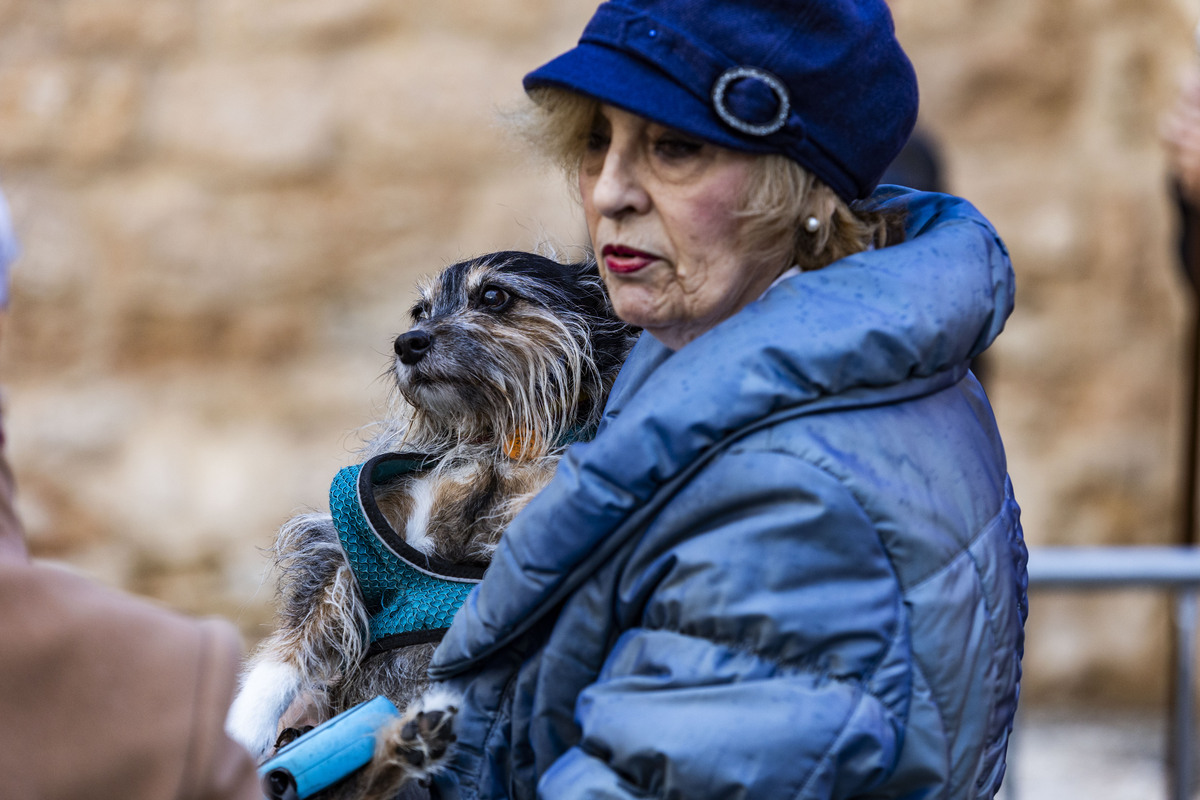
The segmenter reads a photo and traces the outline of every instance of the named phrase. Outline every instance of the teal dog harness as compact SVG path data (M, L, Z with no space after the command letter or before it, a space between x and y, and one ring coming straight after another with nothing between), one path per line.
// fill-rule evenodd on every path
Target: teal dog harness
M483 579L484 566L456 564L434 556L427 556L411 546L391 527L375 501L375 486L405 474L422 471L434 463L436 459L418 454L388 453L343 469L335 476L330 489L330 509L342 547L356 578L370 617L371 653L440 640L473 587Z

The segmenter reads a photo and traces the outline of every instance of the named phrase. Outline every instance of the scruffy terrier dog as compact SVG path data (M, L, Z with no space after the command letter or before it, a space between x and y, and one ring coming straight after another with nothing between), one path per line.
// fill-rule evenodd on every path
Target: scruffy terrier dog
M411 330L395 339L395 410L364 449L365 464L346 478L348 503L337 503L337 479L331 492L331 514L306 514L282 526L272 551L279 578L278 627L252 657L227 723L231 735L262 760L305 729L381 693L408 713L379 734L374 761L358 777L329 791L340 797L392 797L403 783L435 773L453 737L454 698L427 688L426 669L452 609L432 631L395 623L415 613L400 607L412 595L465 592L480 578L506 525L549 480L566 445L595 429L611 384L634 339L635 330L616 319L593 262L563 264L526 252L500 252L453 264L421 288ZM338 509L350 518L369 518L375 542L352 542ZM388 573L389 564L407 570L399 580Z

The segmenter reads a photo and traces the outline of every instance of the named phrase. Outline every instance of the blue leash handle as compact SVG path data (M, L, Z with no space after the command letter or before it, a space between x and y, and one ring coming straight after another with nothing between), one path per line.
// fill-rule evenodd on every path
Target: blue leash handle
M366 765L374 754L377 733L384 725L400 716L400 712L391 701L382 695L351 708L314 728L280 750L277 755L259 767L258 772L265 795L270 800L302 800L340 781Z

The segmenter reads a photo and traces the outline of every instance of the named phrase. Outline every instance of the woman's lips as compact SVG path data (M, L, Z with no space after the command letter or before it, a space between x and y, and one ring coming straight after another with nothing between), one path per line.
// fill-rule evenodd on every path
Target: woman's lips
M606 268L611 272L623 274L635 272L645 267L659 258L655 255L620 245L606 245L602 250L602 258Z

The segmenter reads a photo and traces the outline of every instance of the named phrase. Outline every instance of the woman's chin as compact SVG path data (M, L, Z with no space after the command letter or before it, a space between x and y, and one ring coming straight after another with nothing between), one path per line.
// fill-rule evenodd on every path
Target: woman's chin
M647 332L665 346L673 350L679 349L712 326L707 317L700 319L694 319L682 313L672 313L672 310L646 301L651 298L633 298L628 293L623 297L613 295L614 309L620 319ZM644 302L630 302L636 299Z
M632 325L641 328L652 336L665 346L676 351L699 334L693 330L694 326L674 319L664 319L662 315L647 312L643 309L630 309L624 312L618 307L616 311L619 318Z
M671 325L673 315L664 302L660 292L649 286L620 282L610 282L608 288L615 313L622 321L644 329L656 328Z

